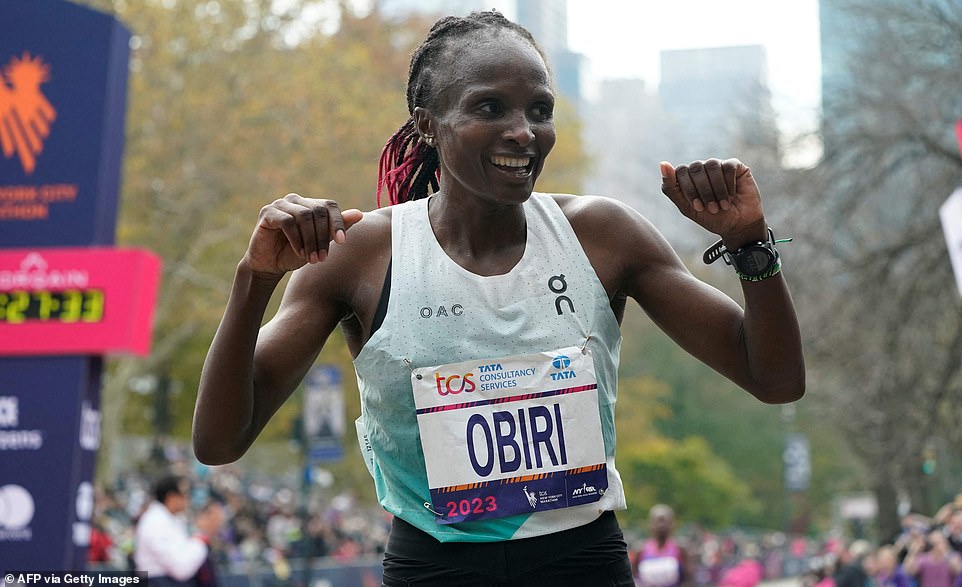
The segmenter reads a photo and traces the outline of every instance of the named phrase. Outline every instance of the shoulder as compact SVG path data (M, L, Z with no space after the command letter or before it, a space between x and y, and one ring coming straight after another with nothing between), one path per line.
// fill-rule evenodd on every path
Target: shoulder
M648 219L635 209L623 202L609 197L593 195L552 194L551 198L557 203L582 242L600 240L612 243L624 243L627 238L634 242L660 239L661 235Z
M550 196L557 202L592 262L619 263L626 272L633 273L652 265L675 261L675 252L657 228L637 210L625 203L609 197L590 195L573 195L557 194Z

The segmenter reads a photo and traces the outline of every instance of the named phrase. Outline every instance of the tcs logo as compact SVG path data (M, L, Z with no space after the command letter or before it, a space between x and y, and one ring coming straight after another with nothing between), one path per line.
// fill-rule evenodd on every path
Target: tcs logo
M436 386L438 394L442 396L455 395L465 392L466 393L475 391L477 387L473 379L475 373L469 372L462 375L455 375L445 376L438 373L435 374L436 380Z

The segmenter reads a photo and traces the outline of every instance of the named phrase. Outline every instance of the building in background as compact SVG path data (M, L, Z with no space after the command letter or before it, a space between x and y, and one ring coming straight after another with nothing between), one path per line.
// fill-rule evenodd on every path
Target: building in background
M768 78L767 56L763 45L738 46L661 51L660 82L658 93L662 109L671 120L675 131L672 149L665 155L679 161L716 157L724 159L736 155L758 161L759 156L778 161L778 135Z
M583 55L571 51L568 46L567 0L377 0L373 5L382 15L392 18L402 18L411 14L434 15L455 15L462 16L474 11L495 9L500 11L508 18L517 22L530 31L546 55L554 80L557 91L581 112L584 105L584 87L586 75L587 61Z

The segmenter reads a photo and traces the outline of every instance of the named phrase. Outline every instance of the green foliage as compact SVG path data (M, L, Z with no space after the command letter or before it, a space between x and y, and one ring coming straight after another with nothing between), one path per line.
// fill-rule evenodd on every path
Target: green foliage
M689 436L679 439L667 438L658 431L657 424L675 421L666 401L672 396L672 390L665 383L649 377L622 378L620 385L616 419L618 431L617 464L626 488L629 510L618 516L626 526L641 529L646 528L648 508L657 503L669 503L683 520L711 527L721 527L735 521L737 513L751 513L759 508L751 496L749 487L739 479L724 459L717 454L705 439L697 436Z
M748 495L736 491L734 499L740 502L730 511L734 524L754 527L783 529L790 516L805 518L803 525L814 524L826 530L831 522L831 501L835 493L856 490L863 471L853 461L837 429L814 411L813 406L819 399L819 390L810 390L804 399L794 405L794 418L788 418L782 407L763 404L683 351L634 306L627 310L622 328L624 336L621 369L622 381L642 377L658 380L665 390L658 397L668 415L658 417L653 423L655 434L679 444L694 438L704 439L715 458L724 463L739 482L748 488ZM782 456L785 433L790 431L803 433L809 438L812 458L812 477L810 487L801 498L807 510L789 512L783 480ZM619 464L627 447L625 425L619 425ZM705 280L725 283L715 275L706 275ZM633 498L628 505L634 509L638 504ZM625 402L619 401L619 412Z
M674 508L679 519L687 523L696 523L715 528L725 527L734 522L740 510L751 510L757 508L747 485L739 480L726 462L715 455L705 439L690 437L678 442L660 439L625 448L619 460L619 468L626 486L634 488L630 510L621 518L642 529L646 523L648 508L657 503L668 503Z

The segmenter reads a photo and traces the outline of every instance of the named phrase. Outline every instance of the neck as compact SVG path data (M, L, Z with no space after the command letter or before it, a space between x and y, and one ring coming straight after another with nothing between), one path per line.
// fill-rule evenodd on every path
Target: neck
M482 201L478 198L457 200L439 193L429 200L429 217L432 229L439 243L446 253L461 266L473 272L483 275L493 275L507 273L522 258L527 240L527 224L522 204L500 204Z

